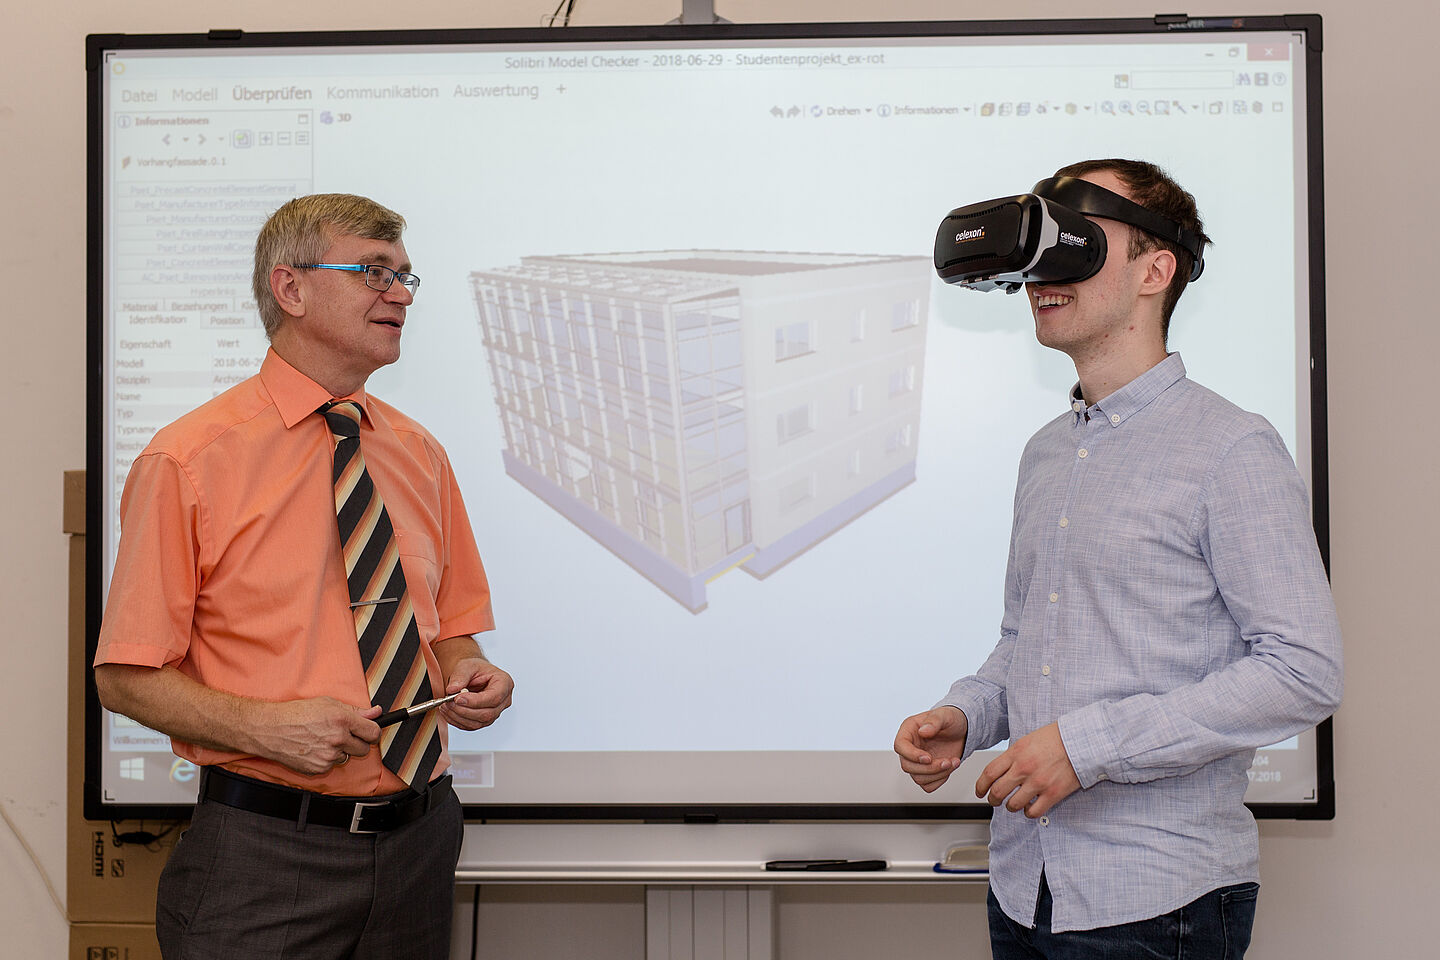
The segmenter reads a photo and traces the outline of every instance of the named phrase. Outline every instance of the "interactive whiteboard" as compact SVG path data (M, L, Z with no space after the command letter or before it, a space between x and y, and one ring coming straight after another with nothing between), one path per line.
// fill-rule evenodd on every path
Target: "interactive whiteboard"
M1116 156L1155 160L1195 194L1215 246L1178 308L1170 335L1192 378L1271 419L1312 487L1322 548L1327 548L1318 18L790 25L90 38L90 612L93 643L119 533L118 502L129 465L158 427L256 372L267 347L249 290L253 238L263 219L287 198L310 192L366 193L407 217L406 245L423 285L408 318L401 362L374 375L369 390L422 421L449 450L491 579L498 629L481 642L518 681L514 707L492 729L451 736L458 790L472 817L910 819L986 815L968 791L987 753L932 797L901 775L889 745L900 720L938 700L953 679L977 668L997 640L1016 466L1026 438L1065 408L1075 373L1067 358L1037 346L1025 298L974 294L940 284L930 262L935 227L951 207L1022 191L1073 159ZM108 815L174 814L194 797L194 769L170 755L167 739L90 704L89 800ZM1249 798L1261 815L1327 817L1333 807L1328 726L1259 752Z

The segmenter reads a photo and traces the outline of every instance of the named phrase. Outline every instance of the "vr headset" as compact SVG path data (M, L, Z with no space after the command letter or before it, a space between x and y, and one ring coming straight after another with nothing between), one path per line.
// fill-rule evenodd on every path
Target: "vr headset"
M1107 252L1105 231L1086 217L1101 217L1133 225L1163 240L1177 243L1195 257L1189 280L1197 280L1203 271L1203 244L1194 232L1109 190L1077 177L1056 177L1037 182L1030 193L996 199L956 208L943 220L937 233L934 261L938 275L947 282L983 292L999 289L1015 294L1027 282L1059 284L1080 282L1093 276L1102 268Z

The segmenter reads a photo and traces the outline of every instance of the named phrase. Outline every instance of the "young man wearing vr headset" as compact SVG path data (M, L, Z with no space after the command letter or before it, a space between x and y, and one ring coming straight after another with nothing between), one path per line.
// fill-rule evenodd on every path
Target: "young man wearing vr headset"
M942 225L935 262L945 279L982 290L1026 290L1040 343L1071 356L1079 377L1066 412L1031 438L1020 463L1000 642L976 675L958 680L936 707L905 719L894 742L901 766L927 793L938 789L971 753L1008 739L1008 748L985 768L974 789L993 806L989 908L992 949L996 959L1130 956L1238 959L1248 947L1258 888L1258 830L1243 801L1255 748L1286 739L1333 713L1342 695L1340 635L1303 482L1274 427L1188 379L1180 356L1165 350L1170 316L1187 283L1200 275L1206 238L1193 197L1151 163L1105 159L1070 165L1029 194L958 208Z

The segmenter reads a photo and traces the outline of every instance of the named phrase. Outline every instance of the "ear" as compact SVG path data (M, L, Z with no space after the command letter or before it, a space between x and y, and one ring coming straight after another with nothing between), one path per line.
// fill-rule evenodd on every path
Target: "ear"
M304 294L301 288L299 273L289 265L280 264L273 267L269 279L270 289L277 303L286 314L293 317L300 317L304 315Z
M1155 248L1144 253L1140 259L1144 261L1145 270L1140 291L1140 295L1163 295L1170 285L1178 265L1174 254L1166 248Z

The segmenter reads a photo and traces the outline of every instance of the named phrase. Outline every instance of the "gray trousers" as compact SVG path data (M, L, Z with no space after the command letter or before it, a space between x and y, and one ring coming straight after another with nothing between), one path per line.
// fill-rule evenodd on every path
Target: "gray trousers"
M157 898L157 935L164 960L232 960L243 957L277 960L394 960L448 960L454 891L454 871L462 844L463 812L452 790L446 790L423 817L386 833L354 835L341 828L295 823L210 802L197 804L193 819L161 874Z

